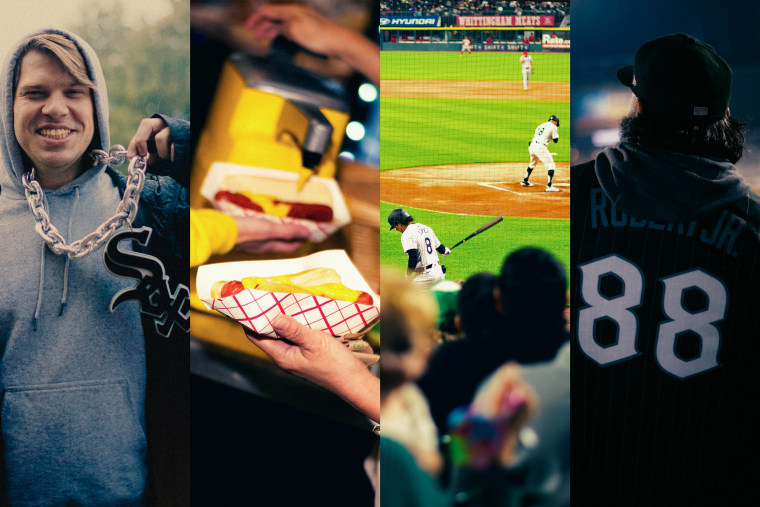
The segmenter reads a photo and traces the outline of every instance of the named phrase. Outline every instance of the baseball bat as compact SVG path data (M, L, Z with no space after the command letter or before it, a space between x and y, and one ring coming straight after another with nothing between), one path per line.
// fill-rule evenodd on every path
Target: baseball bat
M486 224L478 229L474 232L465 238L453 245L450 249L451 250L470 239L494 226L503 220L503 216L500 216Z

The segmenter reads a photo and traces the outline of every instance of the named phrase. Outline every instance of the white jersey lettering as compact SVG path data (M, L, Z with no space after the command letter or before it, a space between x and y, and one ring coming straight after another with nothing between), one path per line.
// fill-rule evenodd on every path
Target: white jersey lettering
M412 222L402 234L401 241L404 252L414 249L418 249L420 256L420 262L417 267L425 268L426 266L439 263L439 259L436 250L441 244L437 237L431 229L425 225Z

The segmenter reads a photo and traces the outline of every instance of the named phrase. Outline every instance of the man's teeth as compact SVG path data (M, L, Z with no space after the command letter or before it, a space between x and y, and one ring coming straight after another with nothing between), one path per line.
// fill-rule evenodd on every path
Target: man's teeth
M40 129L39 132L42 136L51 138L56 139L62 139L66 137L72 130L66 129Z

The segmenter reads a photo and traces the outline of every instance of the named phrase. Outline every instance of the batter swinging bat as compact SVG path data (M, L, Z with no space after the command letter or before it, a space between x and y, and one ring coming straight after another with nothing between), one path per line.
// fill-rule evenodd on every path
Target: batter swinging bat
M485 231L494 226L503 220L503 216L500 216L495 219L481 227L473 233L468 236L462 240L450 247L450 250L452 250L456 247L477 235Z

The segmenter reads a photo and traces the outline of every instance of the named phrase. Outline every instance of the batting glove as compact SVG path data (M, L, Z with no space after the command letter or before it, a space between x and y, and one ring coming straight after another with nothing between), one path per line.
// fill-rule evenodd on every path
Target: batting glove
M447 247L446 246L444 253L441 255L446 256L448 256L451 252L451 250Z

